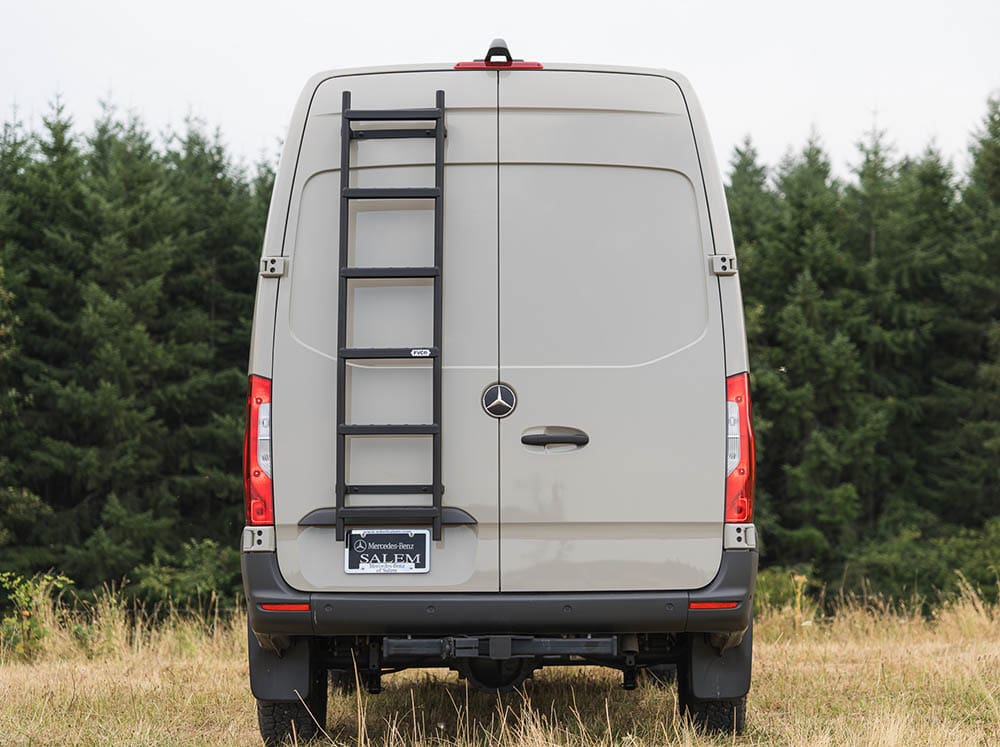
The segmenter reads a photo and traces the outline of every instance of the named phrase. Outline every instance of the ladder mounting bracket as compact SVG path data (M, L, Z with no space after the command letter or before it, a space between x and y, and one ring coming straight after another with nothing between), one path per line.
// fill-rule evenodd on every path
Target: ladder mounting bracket
M718 254L711 256L711 269L714 274L720 276L729 276L737 274L738 268L737 257L733 254Z
M261 258L260 263L260 276L267 278L275 278L285 276L287 268L287 258L283 257L270 257L266 256Z

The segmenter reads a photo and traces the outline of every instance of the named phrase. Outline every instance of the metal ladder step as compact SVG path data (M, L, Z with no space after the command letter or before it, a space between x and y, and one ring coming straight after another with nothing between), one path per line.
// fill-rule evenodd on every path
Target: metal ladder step
M403 360L437 358L439 354L438 348L431 346L426 347L402 348L344 348L339 351L339 357L347 359L363 359L367 360L382 359L405 359Z
M388 129L372 129L360 130L352 129L350 133L350 138L354 140L402 139L421 138L432 138L436 137L436 129L412 128Z
M346 267L341 269L341 277L354 279L363 278L385 279L396 278L431 278L440 276L440 270L436 267Z
M349 485L344 486L347 494L369 495L417 494L431 494L433 491L433 485L429 484L387 484L365 485Z
M436 424L340 424L338 428L338 434L348 436L378 436L401 435L437 435L440 431L440 426Z
M371 110L345 109L342 114L343 118L350 121L429 121L440 120L443 116L443 107L398 109L388 110Z
M440 197L441 191L438 187L408 187L374 188L347 187L342 190L343 197L347 199L434 199Z

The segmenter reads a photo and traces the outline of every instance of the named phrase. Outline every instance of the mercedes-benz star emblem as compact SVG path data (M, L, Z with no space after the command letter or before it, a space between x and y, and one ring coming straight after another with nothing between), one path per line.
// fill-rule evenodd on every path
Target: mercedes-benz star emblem
M359 553L364 552L367 548L367 543L362 539L358 539L354 544L354 550Z
M496 418L504 418L512 413L516 405L517 399L514 390L508 385L500 381L487 387L482 396L482 405L486 413Z

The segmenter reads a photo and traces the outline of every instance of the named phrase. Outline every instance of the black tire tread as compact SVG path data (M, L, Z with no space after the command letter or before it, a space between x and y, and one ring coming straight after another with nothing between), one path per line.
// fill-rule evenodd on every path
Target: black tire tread
M681 699L681 716L687 716L695 726L702 728L711 733L741 735L745 729L746 717L746 696L735 699L709 700Z
M259 730L266 747L277 747L281 745L306 742L316 737L320 732L320 727L325 727L328 694L325 675L320 685L318 682L304 704L302 701L287 702L257 700L257 707Z

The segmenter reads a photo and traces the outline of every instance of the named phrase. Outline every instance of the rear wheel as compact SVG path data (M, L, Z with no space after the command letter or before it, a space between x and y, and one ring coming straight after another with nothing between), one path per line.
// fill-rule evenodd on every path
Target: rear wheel
M258 723L261 735L267 747L303 742L312 739L325 727L328 693L326 671L320 670L307 698L293 702L257 700Z
M687 717L696 726L715 733L742 734L745 728L746 716L746 696L734 699L708 700L696 699L688 693L683 685L679 683L678 702L678 709L682 718Z

